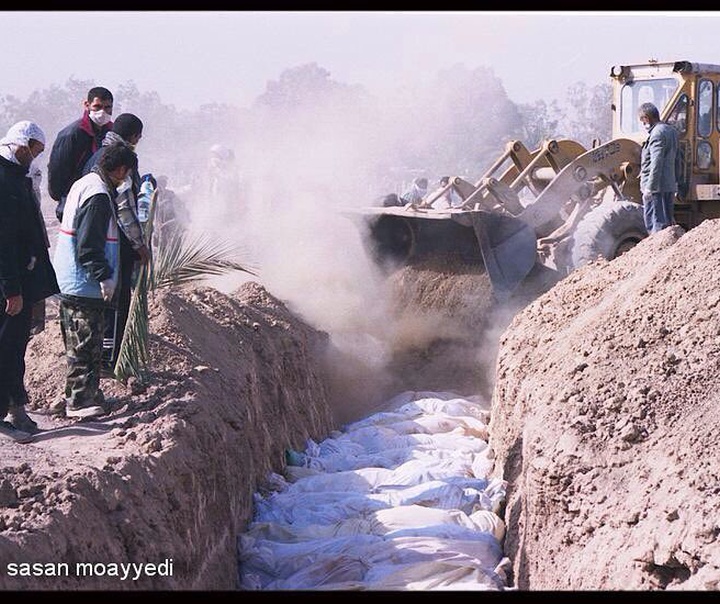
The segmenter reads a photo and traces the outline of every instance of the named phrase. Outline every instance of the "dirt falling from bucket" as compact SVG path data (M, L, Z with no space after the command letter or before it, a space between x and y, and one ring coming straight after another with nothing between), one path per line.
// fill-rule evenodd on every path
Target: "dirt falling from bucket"
M356 420L384 410L384 405L390 398L403 391L443 391L465 396L480 395L489 401L494 387L496 358L501 335L519 310L551 287L560 278L554 272L537 265L509 299L501 304L495 299L489 277L482 266L471 265L445 258L435 258L433 262L415 263L398 269L388 276L386 286L391 301L392 317L383 327L382 364L364 364L335 350L332 355L333 368L329 380L337 420L342 423Z
M396 320L391 349L391 358L388 367L398 389L425 390L446 390L468 395L487 392L489 388L487 377L487 365L494 362L495 345L486 342L485 333L489 318L495 303L489 278L482 267L467 265L439 258L434 262L403 267L390 277L390 285L393 295Z

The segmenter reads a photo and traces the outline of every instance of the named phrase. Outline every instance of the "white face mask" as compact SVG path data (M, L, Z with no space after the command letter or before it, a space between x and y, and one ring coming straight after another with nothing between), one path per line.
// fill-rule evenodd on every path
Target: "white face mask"
M97 111L89 111L89 117L96 125L101 126L105 125L111 121L111 115L102 109Z
M132 178L128 175L123 181L123 182L116 186L116 190L118 194L124 193L126 191L132 188Z
M648 123L643 123L643 126L646 131L650 131L651 127L652 129L652 124Z

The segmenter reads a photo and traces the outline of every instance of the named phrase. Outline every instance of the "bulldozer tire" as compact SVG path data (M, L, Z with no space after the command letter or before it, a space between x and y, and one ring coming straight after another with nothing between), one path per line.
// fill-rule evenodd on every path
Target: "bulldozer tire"
M578 224L574 233L571 253L572 269L578 268L599 257L609 261L619 256L633 247L648 235L644 222L642 205L631 201L607 200L589 212Z

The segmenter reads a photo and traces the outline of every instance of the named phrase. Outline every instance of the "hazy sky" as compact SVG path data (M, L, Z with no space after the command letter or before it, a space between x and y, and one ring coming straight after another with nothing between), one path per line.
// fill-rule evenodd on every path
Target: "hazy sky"
M328 70L334 80L380 92L399 81L432 76L440 69L462 62L467 67L490 66L502 80L511 100L522 103L542 99L564 100L567 87L580 80L592 85L606 81L611 64L641 62L649 59L720 63L720 11L600 11L501 12L479 11L16 11L0 11L4 48L13 50L0 65L0 94L13 94L21 97L52 84L64 85L70 76L112 88L133 79L142 92L157 90L163 102L185 109L216 101L245 106L265 90L266 81L277 79L284 69L313 62Z

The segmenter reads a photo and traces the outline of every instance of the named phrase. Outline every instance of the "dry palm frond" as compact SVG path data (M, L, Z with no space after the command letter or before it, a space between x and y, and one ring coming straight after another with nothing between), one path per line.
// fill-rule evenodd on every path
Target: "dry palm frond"
M152 270L152 260L146 264L141 265L133 292L123 335L113 372L117 380L125 384L130 376L135 377L143 383L147 381L149 328L148 311L148 293L150 280L149 274ZM149 217L144 229L144 238L148 247L152 237L152 227L157 198L157 190L153 193L149 209Z
M133 293L124 333L114 370L115 378L125 384L130 376L134 377L146 383L149 360L148 344L149 340L148 292L156 289L175 286L205 279L214 275L220 275L235 271L256 275L254 270L240 264L233 260L238 251L236 247L226 242L200 237L188 242L184 232L178 231L165 240L161 240L151 262L141 266ZM156 198L156 193L151 200L148 222L145 231L145 241L152 242L152 227Z
M128 316L114 369L114 375L121 383L126 383L129 377L137 377L142 383L147 381L149 327L148 312L148 299L149 265L145 264L141 266L131 300Z

